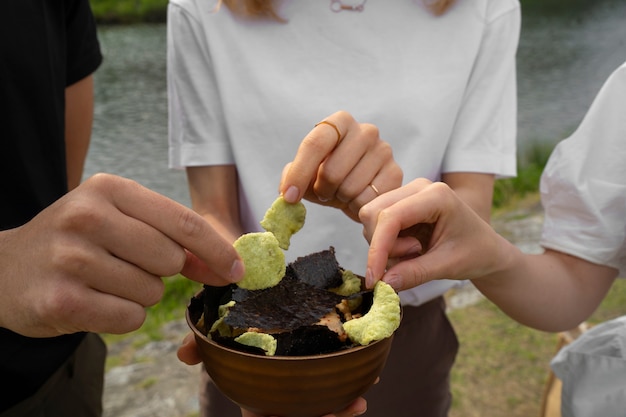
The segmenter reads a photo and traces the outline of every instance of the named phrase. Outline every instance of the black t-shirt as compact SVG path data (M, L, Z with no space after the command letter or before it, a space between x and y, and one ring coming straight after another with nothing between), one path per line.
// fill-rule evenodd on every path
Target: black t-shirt
M88 0L3 0L0 15L0 230L14 228L27 222L43 209L67 192L64 128L65 88L93 73L102 61L95 25ZM0 397L0 411L8 408L32 394L67 358L81 341L83 333L53 338L35 339L23 337L0 327L0 384L3 388Z

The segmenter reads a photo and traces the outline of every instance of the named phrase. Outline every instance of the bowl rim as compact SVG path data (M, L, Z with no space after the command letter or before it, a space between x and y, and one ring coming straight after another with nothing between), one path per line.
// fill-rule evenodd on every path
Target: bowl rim
M227 347L220 344L211 339L201 332L192 321L190 316L189 305L186 309L185 315L187 323L196 337L200 337L204 341L213 346L233 354L255 358L261 360L287 361L318 360L331 357L338 357L361 350L372 347L374 345L382 342L393 337L395 333L386 338L377 340L372 342L367 345L357 345L349 348L327 353L311 355L290 356L282 355L277 355L269 356L250 353Z

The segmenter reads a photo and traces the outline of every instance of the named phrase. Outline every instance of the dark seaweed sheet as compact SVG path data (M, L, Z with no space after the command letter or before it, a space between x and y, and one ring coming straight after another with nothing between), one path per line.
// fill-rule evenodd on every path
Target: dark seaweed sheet
M277 348L276 355L292 356L311 355L332 352L353 346L350 341L342 341L337 334L326 326L316 324L327 314L336 310L336 305L346 298L327 290L340 286L342 282L342 270L335 257L334 247L299 258L287 266L286 274L279 284L270 288L259 290L245 290L233 284L226 287L214 287L205 285L202 300L204 304L204 315L207 323L213 323L217 318L217 307L232 300L236 302L224 319L226 324L234 328L244 330L256 328L263 332L272 334L277 340ZM251 353L264 354L262 349L246 346L235 342L233 338L212 334L211 336L216 342L228 347ZM371 305L371 291L363 294L362 310L367 311ZM201 306L195 305L194 310Z
M349 339L345 342L340 340L337 334L325 326L319 325L313 325L311 326L303 326L291 332L276 334L274 336L277 340L277 346L276 355L289 356L300 356L329 353L338 351L353 346Z
M291 275L300 281L305 282L317 288L328 289L340 286L343 282L341 269L335 255L334 247L330 247L329 249L298 258L287 266L287 275Z
M311 325L316 323L329 312L334 311L335 307L344 297L323 289L316 288L306 283L297 280L291 277L285 277L278 285L251 295L231 307L228 314L225 318L225 323L235 328L257 328L264 332L280 332L291 331L303 326Z

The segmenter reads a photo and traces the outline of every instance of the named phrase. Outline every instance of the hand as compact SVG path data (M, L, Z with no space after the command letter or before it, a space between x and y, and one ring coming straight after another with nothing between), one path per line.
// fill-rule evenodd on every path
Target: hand
M243 274L243 265L233 246L217 234L202 217L185 207L129 180L106 174L99 174L86 181L50 206L22 227L0 233L0 280L2 284L0 295L0 326L30 337L47 337L83 331L114 333L124 333L137 329L145 319L145 307L158 303L165 287L160 278L180 273L199 282L222 285L239 280Z
M358 210L365 204L384 192L399 187L402 183L402 170L393 158L392 150L389 144L380 139L378 130L374 125L357 122L348 112L340 111L329 116L312 129L302 142L293 161L284 168L279 190L288 202L296 202L303 198L322 205L339 208L353 220L358 221Z
M197 344L193 333L189 332L184 338L182 343L179 347L177 351L177 356L180 361L188 365L195 365L201 363L202 359L199 352L199 348Z
M372 287L378 279L382 279L398 291L414 287L434 279L471 279L483 276L494 269L499 248L503 243L502 238L444 183L433 183L425 179L417 179L403 187L389 192L364 206L358 215L364 226L364 234L370 244L366 274L367 287Z
M367 409L367 404L364 398L360 397L344 409L339 412L332 414L328 414L321 417L352 417L361 415L365 413ZM264 417L259 415L243 409L241 409L242 413L242 417Z

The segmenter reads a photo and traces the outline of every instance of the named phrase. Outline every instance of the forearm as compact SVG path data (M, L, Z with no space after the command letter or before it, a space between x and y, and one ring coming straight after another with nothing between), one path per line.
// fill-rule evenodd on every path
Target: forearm
M449 185L461 199L479 215L484 220L488 222L490 221L493 196L494 178L494 174L468 173L460 173L446 173L442 175L442 181Z
M243 232L239 216L239 205L236 168L230 164L229 166L210 166L188 167L187 172L192 208L210 223L215 230L231 242L237 239Z
M222 236L230 242L232 243L239 237L244 233L241 226L239 221L234 219L230 217L226 219L223 216L215 215L209 212L205 212L201 214L204 219Z
M589 317L597 307L608 291L618 271L608 267L591 263L566 254L549 250L539 255L524 254L516 247L502 238L498 257L501 261L498 270L472 281L477 288L508 315L523 324L543 331L563 331L574 327Z
M618 273L616 269L586 261L580 258L551 250L539 255L524 254L518 248L501 236L448 186L442 183L433 183L424 179L417 179L398 190L392 191L363 207L360 214L370 244L366 277L369 286L373 286L376 280L382 279L399 292L438 279L472 280L478 289L512 318L524 324L541 330L556 331L570 329L589 317L606 294ZM425 223L434 227L425 253L412 236L401 236L401 232ZM391 259L402 259L391 266L387 263Z
M566 330L576 326L593 312L606 293L610 284L597 286L599 278L595 268L604 268L559 252L549 251L540 255L527 255L498 235L496 245L501 252L492 258L499 261L499 271L472 281L480 291L512 318L524 324L541 330L554 331ZM453 173L443 177L457 195L484 220L489 222L490 217L493 183L493 175Z

